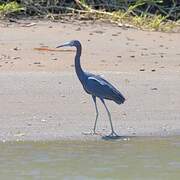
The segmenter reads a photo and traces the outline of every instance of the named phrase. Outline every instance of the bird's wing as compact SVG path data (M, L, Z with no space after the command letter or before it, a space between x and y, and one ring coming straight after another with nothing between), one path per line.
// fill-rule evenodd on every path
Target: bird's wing
M112 86L109 82L98 76L98 77L91 76L89 77L88 78L86 86L86 90L91 94L98 97L102 97L102 98L114 100L114 98L116 98L120 93L116 88Z
M93 80L97 82L102 85L106 85L107 84L107 80L106 82L103 78L102 79L100 75L99 75L95 77L92 76L87 78L89 79L87 80Z

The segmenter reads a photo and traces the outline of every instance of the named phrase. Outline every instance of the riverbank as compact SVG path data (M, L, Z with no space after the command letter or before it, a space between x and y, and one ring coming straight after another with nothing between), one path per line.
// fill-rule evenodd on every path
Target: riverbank
M106 101L112 115L113 124L118 134L122 136L155 136L176 135L180 134L180 114L179 110L180 98L180 93L179 75L180 69L179 54L180 50L178 43L180 39L180 35L176 33L147 32L134 29L118 27L111 24L105 24L101 22L95 23L89 22L57 23L42 21L19 21L19 23L10 23L5 22L1 23L0 28L1 37L0 40L0 82L1 86L0 95L0 119L1 123L0 132L0 141L17 140L47 140L70 139L98 139L105 135L109 134L110 128L107 115L102 105L99 101L100 114L98 122L98 131L101 135L96 136L84 135L93 128L95 116L95 111L93 102L90 96L84 92L74 72L74 51L57 51L53 48L64 42L73 39L79 39L82 43L83 47L82 62L82 67L88 71L103 75L106 79L114 84L125 96L128 100L122 105L118 105L112 102Z

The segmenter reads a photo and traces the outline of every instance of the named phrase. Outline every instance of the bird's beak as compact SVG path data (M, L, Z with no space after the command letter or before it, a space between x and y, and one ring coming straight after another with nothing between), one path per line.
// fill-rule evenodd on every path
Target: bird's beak
M68 46L70 46L70 44L71 43L67 42L61 45L56 47L57 48Z

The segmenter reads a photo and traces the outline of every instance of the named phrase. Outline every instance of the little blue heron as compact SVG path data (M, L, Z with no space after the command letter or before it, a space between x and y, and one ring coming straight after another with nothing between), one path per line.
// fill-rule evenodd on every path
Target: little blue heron
M108 114L109 119L111 127L111 132L110 136L117 136L117 134L115 133L111 119L111 115L105 103L104 99L112 100L118 104L120 104L124 103L125 99L123 95L112 85L107 81L98 75L96 75L83 71L83 69L81 67L80 61L82 46L81 48L81 43L77 40L72 40L72 41L64 43L63 45L57 46L57 48L68 46L72 46L76 47L75 64L75 70L78 77L85 91L89 94L91 94L92 98L94 102L96 111L96 115L94 127L93 131L95 135L96 133L96 127L98 116L98 110L96 102L96 97L98 97L100 99L104 106Z

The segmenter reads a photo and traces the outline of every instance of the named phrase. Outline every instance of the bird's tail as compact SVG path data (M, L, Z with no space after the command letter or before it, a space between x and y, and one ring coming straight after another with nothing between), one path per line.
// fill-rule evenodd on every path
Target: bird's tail
M119 104L123 104L125 101L126 100L124 96L120 93L118 93L118 95L115 100L116 103Z

